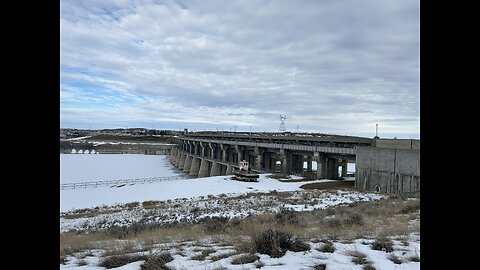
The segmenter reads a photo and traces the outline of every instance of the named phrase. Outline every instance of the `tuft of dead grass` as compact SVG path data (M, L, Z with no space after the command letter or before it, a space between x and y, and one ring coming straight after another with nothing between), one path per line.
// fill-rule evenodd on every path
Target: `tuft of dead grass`
M353 263L363 265L370 264L371 262L367 260L367 255L357 250L351 250L346 253L346 254L353 257L352 260Z
M335 252L336 248L334 246L333 242L330 241L326 241L321 247L317 248L318 251L325 253L331 253Z
M160 254L154 253L150 253L147 257L144 264L141 265L141 270L169 270L169 268L165 266L165 264L174 260L170 253L158 253Z
M393 253L392 253L388 255L387 258L388 259L392 261L393 263L398 264L402 264L402 260L396 255Z
M376 239L375 242L372 243L371 247L373 250L377 250L382 251L389 253L394 251L393 244L391 240L385 237L385 238Z
M123 266L130 263L147 259L147 255L113 255L115 256L106 257L101 260L99 266L104 267L107 269Z
M234 265L252 263L260 259L260 257L256 255L252 254L243 254L234 258L231 263Z
M207 257L212 253L217 252L214 249L210 248L202 250L201 249L201 254L191 257L192 260L204 261L206 257Z

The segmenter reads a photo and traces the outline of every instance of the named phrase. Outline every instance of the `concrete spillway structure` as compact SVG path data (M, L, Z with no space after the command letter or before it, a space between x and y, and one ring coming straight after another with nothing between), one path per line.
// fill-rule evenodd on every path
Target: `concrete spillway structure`
M356 179L355 186L362 189L379 192L388 193L400 193L420 191L420 140L412 140L396 139L392 140L378 139L372 147L359 147L357 150Z
M275 172L277 161L281 161L280 168L281 172L288 174L299 174L311 179L339 179L347 176L347 163L356 163L356 186L368 190L377 190L381 192L406 192L419 190L419 167L413 171L413 164L419 164L419 140L389 142L389 140L358 137L319 134L299 135L293 136L289 134L266 134L261 133L247 134L216 132L205 132L203 133L186 133L178 138L179 142L176 148L171 150L172 164L192 176L203 177L221 175L230 175L241 160L245 160L252 164L252 169L260 173ZM388 150L383 149L407 148L407 146L418 152L406 154L394 151L393 157L397 160L387 166L377 162L374 168L370 166L372 160L379 157L388 156L389 161L392 154L387 154ZM391 171L391 175L387 177L379 176L388 166ZM313 171L312 162L317 163L317 170ZM389 180L393 184L387 184Z

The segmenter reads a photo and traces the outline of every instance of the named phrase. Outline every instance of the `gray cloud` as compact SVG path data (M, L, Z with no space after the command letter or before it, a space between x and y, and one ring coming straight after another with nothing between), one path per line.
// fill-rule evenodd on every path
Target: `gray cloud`
M278 114L287 114L287 128L296 129L297 124L306 130L357 135L373 135L375 122L382 125L386 134L412 135L419 137L419 1L395 1L391 0L361 1L191 1L61 1L61 124L65 125L95 121L100 125L150 123L162 124L166 128L194 126L215 129L219 125L253 126L259 130L278 130ZM111 103L118 102L124 109L120 110L104 107L88 108L80 103L86 95L79 84L103 88L101 95L108 89Z

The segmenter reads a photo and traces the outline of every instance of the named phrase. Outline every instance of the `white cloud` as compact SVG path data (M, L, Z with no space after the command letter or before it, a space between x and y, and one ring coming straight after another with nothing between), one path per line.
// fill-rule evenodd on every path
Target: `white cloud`
M299 125L320 132L336 131L345 134L363 134L375 129L370 126L384 119L409 119L401 121L392 121L384 127L389 133L418 134L419 126L419 28L418 1L227 1L75 1L61 0L61 82L63 88L78 87L76 92L61 90L62 125L93 121L109 126L113 122L134 124L163 123L165 128L174 128L172 122L185 127L196 126L200 123L213 130L216 125L256 126L260 130L278 130L278 114L287 114L294 129ZM111 96L109 107L85 108L78 100L85 85L98 87L100 96ZM120 97L122 111L115 107L115 95ZM161 110L151 106L164 106Z

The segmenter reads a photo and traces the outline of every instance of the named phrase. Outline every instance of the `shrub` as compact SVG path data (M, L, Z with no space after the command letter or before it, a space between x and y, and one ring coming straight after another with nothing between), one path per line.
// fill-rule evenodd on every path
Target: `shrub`
M211 233L224 232L226 228L226 226L228 222L228 218L226 217L217 217L213 216L215 217L208 217L200 219L198 223L203 224L204 228L207 233Z
M401 208L400 213L405 214L412 213L417 211L420 210L420 202L418 201L413 201L408 203Z
M364 265L362 269L363 270L376 270L376 268L370 264L366 264L368 265Z
M115 225L108 228L107 227L106 233L107 235L118 239L122 239L128 236L129 233L127 228L118 226Z
M238 254L235 252L227 252L229 253L225 253L220 255L215 256L211 256L211 260L215 262L216 261L226 258L228 258L229 257Z
M131 202L124 205L128 208L135 208L139 206L141 204L138 202Z
M345 221L344 219L344 224L347 225L356 225L360 226L364 225L363 216L357 213L353 213L349 215L349 216Z
M397 264L401 264L402 262L400 258L394 254L392 254L394 253L390 254L386 257L394 263Z
M202 253L198 255L191 257L192 260L195 260L204 261L206 257L210 255L210 254L215 252L215 250L210 248L211 249L208 249L202 250Z
M263 268L261 267L265 266L265 264L259 260L255 263L255 267L258 269L259 268Z
M413 255L409 256L407 258L408 261L416 262L420 262L420 258L418 254Z
M317 264L314 268L314 270L325 270L326 269L326 265L324 264L319 264L318 266Z
M285 233L278 231L269 229L265 231L258 236L254 238L254 244L257 251L262 254L266 254L274 258L278 258L283 256L287 250L298 252L299 251L305 251L310 250L310 246L290 234Z
M81 259L77 261L78 266L83 266L88 264L85 259Z
M327 219L327 224L330 228L339 229L341 228L342 224L341 220L337 218L330 218L332 219Z
M141 265L141 270L169 270L169 268L163 265L174 260L170 253L163 253L161 254L152 254L148 256L144 264Z
M298 224L298 218L293 210L286 208L284 208L282 207L279 212L275 216L278 221L282 224Z
M252 263L259 259L259 256L251 254L243 254L245 255L240 255L240 256L235 258L232 260L232 264L236 265L241 264Z
M352 251L350 251L346 254L353 257L352 262L356 264L363 264L363 265L371 263L367 260L367 255L363 253L356 250Z
M144 201L143 203L142 201L142 206L145 208L150 208L154 207L160 203L160 201Z
M118 267L134 262L147 259L147 256L143 255L114 255L116 256L112 256L105 258L103 258L100 263L99 266L104 267L108 269Z
M383 239L378 239L373 243L372 244L372 249L374 250L378 250L388 252L386 253L392 252L394 251L393 246L393 244L389 239L385 238L381 238Z
M330 241L326 241L328 242L325 242L325 244L323 244L320 248L316 249L321 252L328 253L333 253L336 249L333 244L334 243Z

